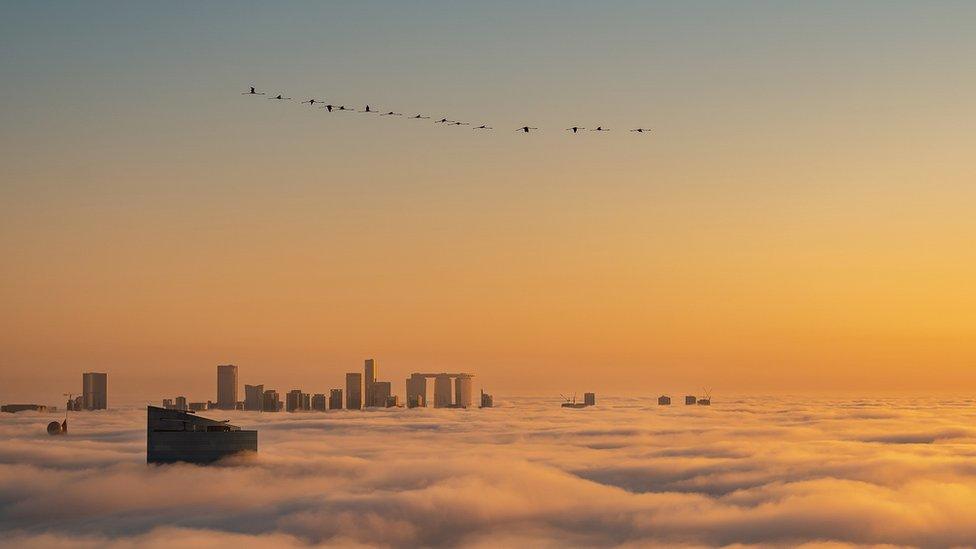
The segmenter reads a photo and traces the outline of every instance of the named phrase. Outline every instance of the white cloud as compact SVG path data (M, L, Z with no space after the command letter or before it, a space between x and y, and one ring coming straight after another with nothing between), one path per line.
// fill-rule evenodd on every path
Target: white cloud
M482 546L811 545L882 544L934 546L966 545L976 538L976 469L972 411L958 403L885 400L850 403L753 399L718 402L711 408L657 407L650 401L602 399L598 408L564 411L553 401L521 399L492 410L392 410L314 414L212 413L259 430L260 455L219 466L146 466L143 409L73 415L66 437L48 437L43 429L50 416L26 413L2 418L0 431L0 545L22 547L224 546L260 543L264 546Z

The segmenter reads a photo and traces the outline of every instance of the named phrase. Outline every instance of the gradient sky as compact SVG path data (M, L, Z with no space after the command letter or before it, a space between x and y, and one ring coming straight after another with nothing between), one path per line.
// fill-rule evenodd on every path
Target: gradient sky
M324 391L372 355L400 393L404 375L413 370L469 370L493 392L546 394L587 389L624 393L682 392L708 385L719 391L790 390L968 390L976 384L976 169L971 158L976 147L976 5L969 2L490 2L265 3L146 4L95 2L6 2L0 29L0 400L57 402L62 391L79 389L82 370L108 371L114 402L180 394L213 399L216 363L239 363L242 382ZM269 92L493 124L495 133L434 126L431 122L337 114L238 94L252 84ZM572 125L613 127L613 133L573 135L561 130ZM526 135L513 132L525 123L547 131ZM621 131L636 126L655 128L649 136Z

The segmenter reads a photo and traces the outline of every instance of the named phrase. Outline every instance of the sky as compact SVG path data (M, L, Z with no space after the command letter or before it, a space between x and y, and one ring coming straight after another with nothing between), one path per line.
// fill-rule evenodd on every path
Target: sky
M200 401L215 394L215 364L238 363L242 382L323 392L373 356L397 389L412 370L469 371L492 393L545 395L587 390L617 394L699 391L968 391L976 382L976 231L973 163L976 80L975 5L967 2L400 2L140 4L125 2L7 3L0 31L0 401L60 402L60 393L78 389L81 371L108 371L112 404L183 394ZM490 124L492 133L391 117L328 113L297 103L307 98ZM296 100L279 102L239 94L250 86ZM610 127L608 133L566 133L572 125ZM540 132L515 133L526 124Z
M185 464L146 466L144 410L138 408L71 414L67 436L48 437L44 425L57 414L17 413L0 423L0 547L32 548L307 547L819 547L963 547L976 539L973 399L928 398L732 398L708 407L659 407L651 397L598 399L596 407L579 410L561 409L556 399L526 397L497 401L497 408L477 410L411 409L293 414L218 412L237 425L258 430L259 453L209 467Z

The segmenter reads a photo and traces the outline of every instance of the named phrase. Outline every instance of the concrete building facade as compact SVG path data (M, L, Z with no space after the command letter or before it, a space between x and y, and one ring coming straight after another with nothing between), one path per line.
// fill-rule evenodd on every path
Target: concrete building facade
M357 410L362 409L363 405L362 399L363 381L362 382L363 375L359 373L346 373L346 409L353 410Z
M235 410L238 399L238 366L231 364L217 366L217 408L224 410Z
M264 385L245 385L244 411L261 411L263 408L263 403Z
M83 387L82 402L85 410L92 410L107 409L107 373L88 372L83 374Z

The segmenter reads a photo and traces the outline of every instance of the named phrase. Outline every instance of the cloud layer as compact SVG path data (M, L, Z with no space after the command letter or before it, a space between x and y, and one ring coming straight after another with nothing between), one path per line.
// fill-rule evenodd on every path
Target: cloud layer
M264 546L450 546L489 547L791 545L800 544L958 546L976 541L976 415L972 402L898 399L833 402L804 399L736 399L707 407L658 407L649 399L603 399L595 409L563 410L551 399L512 399L491 410L391 410L294 414L210 413L259 430L260 455L219 466L145 465L145 410L136 409L74 414L67 437L48 437L43 430L50 416L30 413L2 416L0 425L0 545L15 547L217 547L260 543Z

